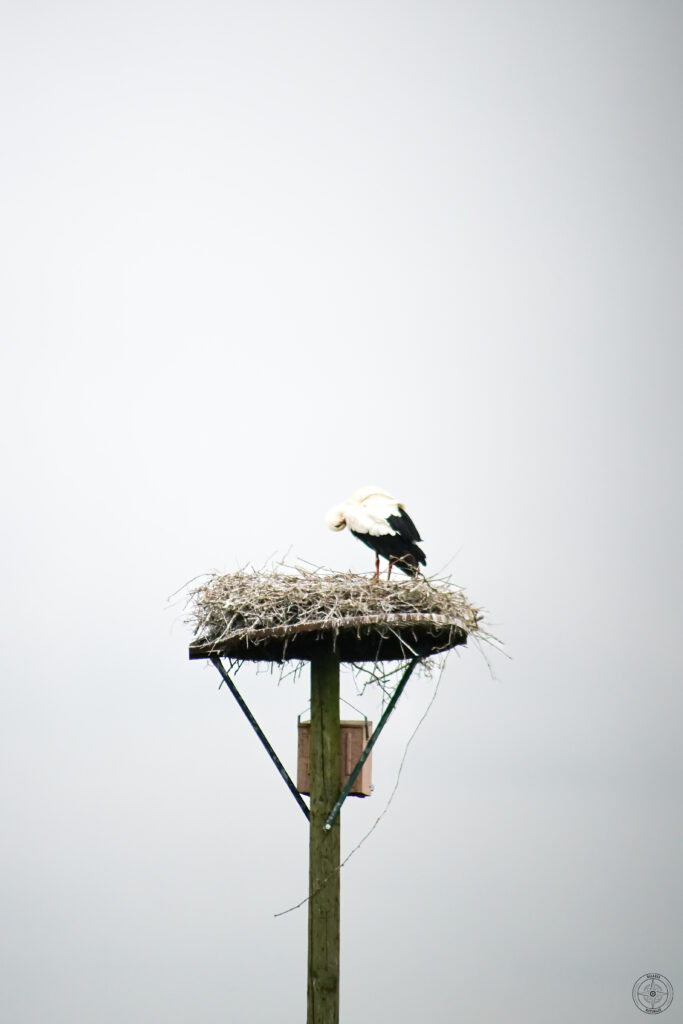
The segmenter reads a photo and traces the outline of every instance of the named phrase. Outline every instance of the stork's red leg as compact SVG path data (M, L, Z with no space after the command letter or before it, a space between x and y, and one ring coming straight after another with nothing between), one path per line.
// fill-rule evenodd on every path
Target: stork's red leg
M375 566L375 570L376 574L375 576L376 580L379 580L380 566L379 555L376 556Z
M389 560L388 567L388 572L387 579L389 582L391 575L391 570L394 563L394 559L390 558Z

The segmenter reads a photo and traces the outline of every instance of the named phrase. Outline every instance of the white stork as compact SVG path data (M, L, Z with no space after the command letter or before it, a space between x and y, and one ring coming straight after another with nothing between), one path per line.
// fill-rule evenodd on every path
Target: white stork
M352 534L376 552L375 569L379 580L379 555L389 560L388 580L390 576L392 565L396 564L406 575L417 576L420 565L426 565L426 556L417 543L421 538L412 520L405 511L404 507L396 498L377 487L366 487L355 492L343 503L329 510L326 516L326 522L330 529L341 532L347 525Z

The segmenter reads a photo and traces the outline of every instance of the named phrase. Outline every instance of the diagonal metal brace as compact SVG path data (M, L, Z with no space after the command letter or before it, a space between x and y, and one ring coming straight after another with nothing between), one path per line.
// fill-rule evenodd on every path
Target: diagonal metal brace
M308 820L310 820L310 813L309 809L271 745L225 669L218 655L211 655L210 660L218 670L252 727L256 733L289 789Z
M326 833L330 831L338 815L345 800L352 788L361 770L407 683L420 658L416 656L408 666L401 679L384 712L376 729L368 741L326 821L324 827Z

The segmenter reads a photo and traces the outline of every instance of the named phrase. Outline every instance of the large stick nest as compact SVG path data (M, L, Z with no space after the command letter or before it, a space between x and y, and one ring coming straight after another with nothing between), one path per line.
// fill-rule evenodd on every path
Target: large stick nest
M480 635L480 613L468 601L463 591L446 580L429 580L423 577L376 580L373 576L317 570L279 568L269 571L244 570L226 575L214 574L190 592L188 620L196 637L190 648L190 657L199 658L217 654L245 660L282 661L288 659L309 659L331 645L342 661L358 662L402 659L414 656L426 657L467 641L468 635Z

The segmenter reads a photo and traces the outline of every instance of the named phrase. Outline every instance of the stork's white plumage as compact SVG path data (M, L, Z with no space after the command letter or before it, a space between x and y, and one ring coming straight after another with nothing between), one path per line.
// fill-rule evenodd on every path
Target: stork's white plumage
M426 565L425 553L416 545L421 538L413 522L398 499L378 487L366 487L355 492L344 502L328 511L326 518L327 525L337 532L348 526L352 534L376 552L376 576L379 577L379 555L389 560L389 578L392 565L396 564L406 574L414 576L419 572L419 565Z

